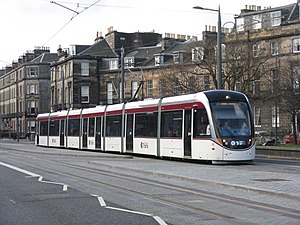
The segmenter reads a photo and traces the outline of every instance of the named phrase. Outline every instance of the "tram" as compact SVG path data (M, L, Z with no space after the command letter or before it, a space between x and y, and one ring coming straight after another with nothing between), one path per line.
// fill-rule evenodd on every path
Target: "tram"
M193 94L117 104L80 109L73 109L62 111L39 114L37 118L36 137L35 141L37 146L70 148L84 150L84 149L133 154L149 155L158 157L183 158L216 162L252 161L255 157L255 147L253 119L249 102L246 96L239 92L223 90L211 90Z

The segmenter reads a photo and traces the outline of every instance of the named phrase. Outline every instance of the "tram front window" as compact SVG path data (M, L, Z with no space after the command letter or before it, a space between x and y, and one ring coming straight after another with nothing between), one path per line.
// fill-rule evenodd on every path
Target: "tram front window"
M211 107L214 119L217 136L225 147L238 149L248 147L251 145L251 125L250 112L247 103L243 102L218 102L216 103L211 103Z

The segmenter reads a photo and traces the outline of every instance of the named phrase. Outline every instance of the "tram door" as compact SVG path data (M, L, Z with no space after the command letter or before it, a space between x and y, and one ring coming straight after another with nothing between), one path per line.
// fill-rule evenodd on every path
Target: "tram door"
M95 145L96 149L101 149L101 117L96 117L96 141Z
M60 146L62 146L63 148L64 144L64 123L65 121L64 120L60 120Z
M184 115L184 156L190 157L191 155L191 118L192 110L185 110Z
M128 152L132 152L133 150L133 114L129 114L128 116L127 114L127 118L126 135L126 151Z
M38 146L39 144L39 140L40 126L40 122L36 122L36 142Z
M88 119L86 118L83 119L83 123L82 138L82 143L83 141L82 146L83 148L87 148L87 125Z

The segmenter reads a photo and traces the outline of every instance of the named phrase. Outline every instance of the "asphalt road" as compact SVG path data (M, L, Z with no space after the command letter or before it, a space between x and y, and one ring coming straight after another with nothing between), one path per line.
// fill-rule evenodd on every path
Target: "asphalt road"
M140 157L127 155L96 152L37 147L32 143L20 143L2 140L0 144L0 225L23 224L50 224L119 224L126 225L137 224L146 225L150 224L171 225L230 225L234 224L243 225L277 224L298 225L300 220L300 168L299 161L257 159L252 163L228 165L212 165L206 162L184 162L180 160L165 160L148 157ZM16 167L7 167L6 163ZM11 221L5 219L10 217Z
M89 195L73 189L63 184L48 181L38 176L20 168L8 168L6 164L0 164L0 216L0 225L87 225L91 224L116 225L139 225L144 224L155 225L160 224L150 215L145 215L120 208L112 203L106 202L101 197Z

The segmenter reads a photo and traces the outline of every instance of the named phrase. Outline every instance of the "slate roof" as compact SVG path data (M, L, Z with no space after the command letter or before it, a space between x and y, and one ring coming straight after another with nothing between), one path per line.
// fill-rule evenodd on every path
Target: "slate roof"
M249 16L263 14L276 11L281 11L282 24L287 23L298 21L299 21L299 10L298 3L294 3L292 4L286 5L278 7L265 9L261 10L251 10L247 12L243 12L238 16L235 18L240 18Z
M87 48L81 52L78 53L78 55L89 55L93 56L108 57L117 57L116 53L110 47L105 39L101 39L94 44Z
M57 53L53 53L45 52L47 53L43 53L31 61L31 62L36 63L50 63L58 60L58 56Z

